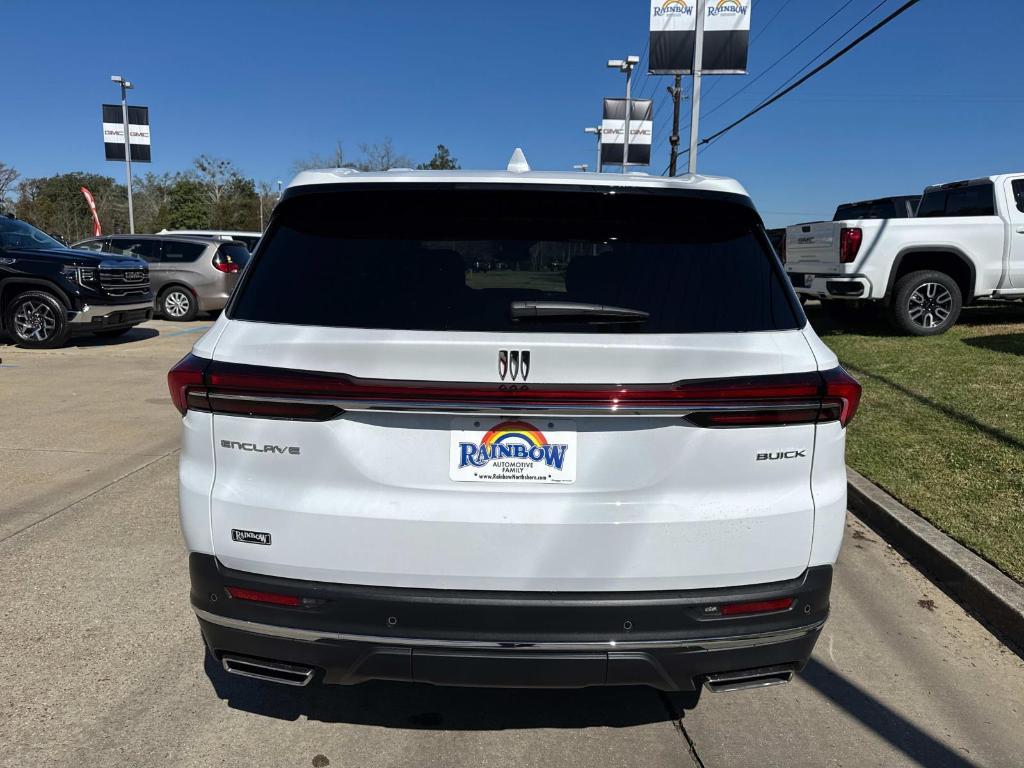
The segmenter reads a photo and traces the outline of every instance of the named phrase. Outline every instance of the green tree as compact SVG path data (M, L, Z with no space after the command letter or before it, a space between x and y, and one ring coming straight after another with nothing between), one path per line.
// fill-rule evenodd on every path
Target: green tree
M203 229L210 227L210 207L207 187L199 180L186 174L180 174L175 179L168 192L166 213L167 228L182 229Z
M59 235L71 243L93 234L93 222L91 212L80 190L84 186L90 190L96 202L98 215L105 232L122 232L128 230L127 213L127 195L125 187L118 184L110 177L80 172L73 172L44 178L26 179L19 183L16 211L19 217L52 234Z
M445 145L439 144L433 156L428 162L417 165L417 169L422 170L456 170L461 168L457 159L451 156L450 151Z

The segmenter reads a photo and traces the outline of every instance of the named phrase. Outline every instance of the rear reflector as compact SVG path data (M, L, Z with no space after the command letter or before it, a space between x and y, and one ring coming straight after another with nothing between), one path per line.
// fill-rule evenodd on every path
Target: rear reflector
M844 427L853 416L860 398L860 385L840 367L829 371L683 382L657 385L596 385L520 387L512 389L500 384L463 384L357 379L343 375L207 361L188 355L168 375L174 405L183 413L189 410L248 417L326 422L347 411L457 413L492 412L502 413L529 412L599 416L632 415L676 416L698 427L718 428L804 424L838 420Z
M729 604L720 607L720 616L731 616L755 614L787 610L791 607L794 601L793 598L782 598L778 599Z
M231 597L237 599L286 606L293 606L297 607L302 605L302 599L297 596L265 592L230 586L225 589Z

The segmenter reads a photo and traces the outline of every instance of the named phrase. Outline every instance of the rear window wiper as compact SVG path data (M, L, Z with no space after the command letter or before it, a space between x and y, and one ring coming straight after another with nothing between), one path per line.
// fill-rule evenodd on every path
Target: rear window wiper
M649 319L649 312L635 309L588 303L556 301L515 301L510 303L510 314L513 321L530 320L562 320L573 321L604 320L610 322L642 322Z

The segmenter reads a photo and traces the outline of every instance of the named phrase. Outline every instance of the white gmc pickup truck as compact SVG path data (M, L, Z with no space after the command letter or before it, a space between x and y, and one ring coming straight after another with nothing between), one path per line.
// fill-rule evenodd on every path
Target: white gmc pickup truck
M892 323L904 333L920 336L942 334L958 320L962 306L983 298L1024 299L1024 173L999 175L932 186L925 190L915 218L889 219L859 219L811 223L786 228L786 269L799 295L821 299L826 306L840 306L840 302L883 302Z

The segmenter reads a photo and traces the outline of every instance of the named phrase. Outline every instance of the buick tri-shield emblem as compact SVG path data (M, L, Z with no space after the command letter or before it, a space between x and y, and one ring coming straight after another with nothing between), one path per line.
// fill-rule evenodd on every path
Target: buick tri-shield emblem
M499 377L503 382L507 378L513 381L527 381L530 369L530 351L500 350L498 354L498 369Z

